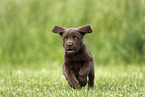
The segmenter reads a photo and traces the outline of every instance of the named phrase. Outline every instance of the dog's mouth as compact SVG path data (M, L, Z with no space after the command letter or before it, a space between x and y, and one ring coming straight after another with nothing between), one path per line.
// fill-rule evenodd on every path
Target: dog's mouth
M67 49L67 54L71 54L76 52L75 51L74 49Z

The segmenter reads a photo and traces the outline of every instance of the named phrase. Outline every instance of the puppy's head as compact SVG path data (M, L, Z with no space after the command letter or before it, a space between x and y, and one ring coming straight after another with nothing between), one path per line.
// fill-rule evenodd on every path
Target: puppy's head
M91 27L90 25L86 25L81 27L75 28L67 28L59 26L55 26L52 31L55 33L59 33L63 41L63 46L65 49L65 53L68 54L74 54L78 52L83 45L83 38L86 33L91 33L92 31Z

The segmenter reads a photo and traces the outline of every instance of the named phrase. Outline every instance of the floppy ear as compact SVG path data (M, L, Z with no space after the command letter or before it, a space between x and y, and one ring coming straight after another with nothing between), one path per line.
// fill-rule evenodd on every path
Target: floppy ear
M78 30L82 33L86 34L87 33L91 33L92 31L91 26L89 25L84 25L86 26L78 27Z
M67 28L63 27L57 25L51 30L55 33L59 33L61 35L64 31L64 30Z

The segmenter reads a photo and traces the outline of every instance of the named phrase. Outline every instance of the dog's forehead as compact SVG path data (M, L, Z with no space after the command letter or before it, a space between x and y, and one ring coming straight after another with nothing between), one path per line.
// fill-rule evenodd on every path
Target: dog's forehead
M78 32L77 28L68 28L64 31L67 33L73 33Z
M65 35L72 35L70 36L75 35L80 35L80 34L77 28L67 28L65 31Z
M83 37L77 28L66 28L64 31L64 32L61 37L63 38L66 37L76 37L74 36L81 38Z

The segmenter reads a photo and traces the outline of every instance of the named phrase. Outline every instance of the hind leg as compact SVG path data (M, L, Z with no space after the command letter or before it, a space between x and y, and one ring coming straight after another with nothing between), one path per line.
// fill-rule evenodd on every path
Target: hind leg
M94 86L94 76L95 78L94 72L94 68L90 71L89 76L88 87L91 88L89 87L93 88Z

